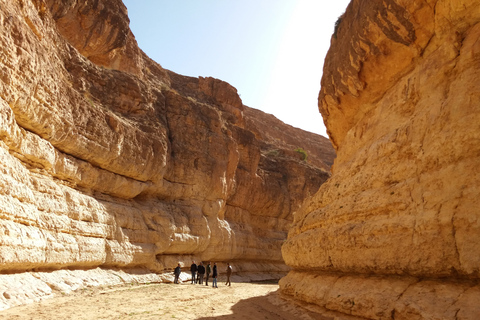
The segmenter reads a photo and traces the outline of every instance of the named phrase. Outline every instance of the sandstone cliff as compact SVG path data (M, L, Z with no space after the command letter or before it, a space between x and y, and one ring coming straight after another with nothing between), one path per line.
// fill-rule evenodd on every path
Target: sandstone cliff
M391 0L353 0L342 17L325 62L319 105L337 154L331 179L297 213L287 241L282 249L286 263L294 269L280 282L283 292L336 311L370 319L478 319L480 312L480 199L480 111L480 2L475 0L415 1Z
M102 268L142 268L161 273L174 267L178 260L187 265L193 260L234 261L236 274L251 272L283 273L289 270L283 262L280 249L293 218L291 213L329 177L329 169L335 154L327 139L313 134L289 127L270 116L244 106L234 87L217 79L185 77L164 69L146 56L138 47L128 25L127 10L120 0L72 1L34 0L0 1L0 271L22 277L18 272ZM15 291L0 296L0 308L13 304ZM307 162L295 149L301 147L307 151L309 157ZM34 279L46 282L44 273L33 272ZM2 277L1 292L5 290L6 277ZM276 129L268 128L265 123L275 123ZM274 136L279 132L288 132L287 136ZM38 295L49 290L38 289Z

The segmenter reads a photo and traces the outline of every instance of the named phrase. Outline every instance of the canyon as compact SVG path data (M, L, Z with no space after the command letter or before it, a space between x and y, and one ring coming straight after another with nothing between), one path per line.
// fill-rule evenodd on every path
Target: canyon
M288 238L282 249L285 262L294 269L279 283L283 292L304 301L363 319L478 319L480 295L480 175L480 111L480 2L471 0L373 1L353 0L337 24L325 62L318 104L337 154L331 177L296 213Z
M480 295L480 143L480 4L474 0L353 0L338 21L325 62L318 105L331 140L285 125L273 116L245 106L233 85L210 77L191 78L163 68L140 50L129 27L128 13L121 0L68 1L40 0L0 1L0 294L0 310L87 287L133 283L172 282L171 270L180 261L186 272L191 261L233 262L236 281L279 279L280 293L335 314L338 319L478 319Z
M0 1L0 293L0 310L89 286L172 281L172 271L179 261L186 272L192 261L217 261L222 268L227 261L233 262L236 277L240 280L278 279L289 271L281 255L281 248L293 220L292 213L328 179L336 152L327 138L288 126L272 116L243 105L236 89L226 82L209 77L192 78L164 69L140 50L130 29L127 9L120 0L98 0L89 2L41 0Z

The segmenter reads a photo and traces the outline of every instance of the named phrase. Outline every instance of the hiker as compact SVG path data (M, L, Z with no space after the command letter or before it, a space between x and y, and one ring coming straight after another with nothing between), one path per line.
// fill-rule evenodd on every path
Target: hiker
M199 262L201 263L198 266L198 274L197 279L199 284L203 284L203 279L206 271L204 265L203 267L203 262Z
M190 269L192 278L191 280L191 284L195 284L196 275L197 269L197 264L196 266L195 261L192 261L192 264Z
M179 277L181 273L181 266L179 262L178 264L174 271L174 275L175 277L174 282L175 284L179 284Z
M208 262L206 269L206 286L208 286L208 282L211 271L211 262Z
M227 283L230 287L231 286L231 282L230 279L232 272L232 268L229 263L227 263L227 267L226 271L227 279L225 285L227 285Z
M214 263L212 277L213 281L212 279L212 287L218 288L217 283L217 279L218 275L216 263Z

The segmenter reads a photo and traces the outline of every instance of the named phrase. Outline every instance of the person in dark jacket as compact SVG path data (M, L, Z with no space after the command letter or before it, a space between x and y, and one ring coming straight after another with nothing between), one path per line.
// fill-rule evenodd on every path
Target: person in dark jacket
M216 263L214 263L212 277L213 281L212 283L212 287L218 288L217 281L218 274L217 269Z
M197 279L199 284L203 284L203 280L205 273L206 270L201 261L200 264L198 266L198 274Z
M208 282L211 271L211 262L208 262L206 269L206 286L208 286Z
M178 284L179 277L181 273L181 267L179 262L178 264L174 271L174 277L175 275L174 283L177 284Z
M197 264L196 266L195 261L192 261L192 264L190 269L192 277L191 282L191 284L195 284L196 277L196 273L198 269L197 268Z
M227 278L225 286L226 285L227 285L231 286L231 282L230 279L232 272L232 268L229 263L227 263L227 267L226 272Z

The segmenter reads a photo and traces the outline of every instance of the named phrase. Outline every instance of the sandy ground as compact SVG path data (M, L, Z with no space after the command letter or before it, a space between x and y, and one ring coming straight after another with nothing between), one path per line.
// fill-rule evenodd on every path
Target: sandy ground
M244 283L232 283L231 288L220 282L218 289L203 285L194 285L186 282L181 284L157 284L137 285L118 287L101 287L84 289L74 293L45 300L31 304L12 308L0 312L0 319L33 319L37 320L50 319L194 319L223 319L227 320L240 319L286 319L290 320L305 319L319 319L323 320L332 319L310 311L282 296L277 292L278 284Z

